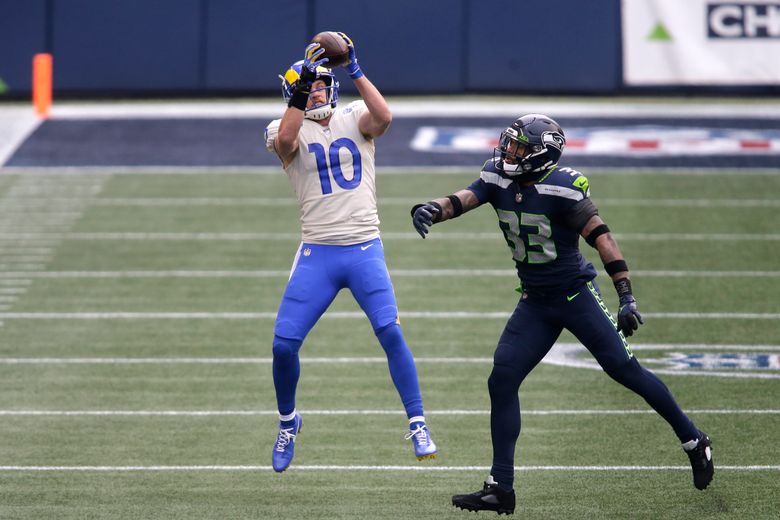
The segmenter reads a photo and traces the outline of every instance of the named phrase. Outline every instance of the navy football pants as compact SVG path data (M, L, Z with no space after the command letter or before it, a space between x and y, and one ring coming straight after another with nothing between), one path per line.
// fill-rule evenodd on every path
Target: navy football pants
M697 438L698 430L682 411L665 385L654 375L639 365L622 334L617 331L616 323L604 304L594 283L589 282L569 294L544 299L524 295L509 320L500 338L494 357L494 367L488 382L491 401L491 430L494 456L491 474L502 487L511 488L513 483L515 445L520 432L520 407L518 393L520 384L549 351L564 328L573 333L591 353L610 377L641 396L670 424L682 443Z

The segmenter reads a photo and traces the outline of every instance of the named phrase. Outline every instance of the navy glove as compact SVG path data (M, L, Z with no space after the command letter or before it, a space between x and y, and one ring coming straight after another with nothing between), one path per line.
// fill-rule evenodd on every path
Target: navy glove
M434 224L436 218L441 214L441 207L434 202L427 202L427 203L415 205L412 209L411 212L413 224L416 230L421 236L424 239L429 230L427 229Z
M637 330L640 324L643 324L643 320L637 308L637 304L632 292L630 280L624 278L614 283L619 297L618 326L618 330L622 332L625 337L632 336L635 330Z
M317 58L325 52L319 43L311 43L306 48L300 76L298 88L308 92L312 83L316 80L316 70L318 66L322 65L328 61L328 57L317 61Z
M351 79L354 80L358 79L364 76L364 74L359 66L353 41L343 32L337 32L344 39L348 46L349 50L349 62L345 66L346 69Z

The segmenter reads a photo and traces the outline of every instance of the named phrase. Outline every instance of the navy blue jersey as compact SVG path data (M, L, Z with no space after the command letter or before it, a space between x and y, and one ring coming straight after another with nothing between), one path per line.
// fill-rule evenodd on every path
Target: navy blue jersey
M524 291L532 294L549 295L567 292L595 278L596 272L592 264L585 261L579 250L579 230L572 228L567 218L572 212L575 205L589 196L588 180L579 172L568 168L556 168L539 181L523 188L496 167L493 159L485 163L479 178L467 188L476 195L480 203L490 203L496 211L500 227L511 250Z

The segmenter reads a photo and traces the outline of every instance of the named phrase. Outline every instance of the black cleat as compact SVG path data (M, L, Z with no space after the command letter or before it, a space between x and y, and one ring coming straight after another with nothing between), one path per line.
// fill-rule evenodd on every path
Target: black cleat
M708 487L713 478L714 472L714 468L712 456L712 443L708 436L702 431L701 436L696 446L690 450L686 451L692 466L694 484L697 489L702 490Z
M491 511L495 511L499 514L513 514L515 507L515 490L507 491L500 489L494 480L491 475L484 484L483 490L471 494L463 495L456 495L452 497L452 504L456 507L474 512L484 510Z

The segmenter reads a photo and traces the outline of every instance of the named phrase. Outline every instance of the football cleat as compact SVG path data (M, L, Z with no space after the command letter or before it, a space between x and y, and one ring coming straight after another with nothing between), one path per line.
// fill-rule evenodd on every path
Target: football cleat
M405 439L411 439L414 447L415 454L418 460L432 459L436 457L437 447L431 438L427 425L423 422L413 423L417 425L412 430L410 425L410 431L405 435Z
M290 464L293 458L294 454L295 443L296 437L302 429L302 419L300 415L296 414L294 418L294 425L289 428L285 428L280 425L280 429L273 449L272 460L273 469L277 472L283 472Z
M694 484L697 489L702 490L708 487L713 478L714 472L714 466L712 456L712 444L710 439L703 431L695 447L686 451L691 463L693 475Z
M513 514L515 507L515 494L514 490L508 491L501 489L491 475L485 482L482 490L471 494L461 495L456 495L452 497L452 504L460 509L472 511L495 511L499 514Z

